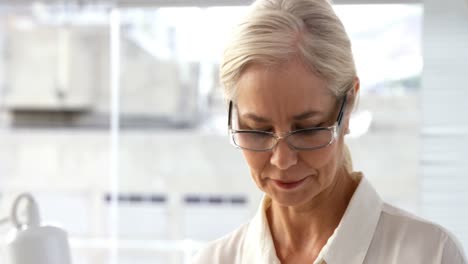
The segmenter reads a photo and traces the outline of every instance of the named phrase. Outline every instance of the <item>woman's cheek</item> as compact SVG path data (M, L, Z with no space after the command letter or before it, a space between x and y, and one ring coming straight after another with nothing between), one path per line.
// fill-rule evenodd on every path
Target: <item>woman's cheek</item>
M261 181L261 177L263 173L265 173L264 169L268 167L268 163L270 159L270 152L255 152L243 150L243 154L246 161L250 169L252 176L257 183L257 184L262 185Z
M306 163L309 168L319 169L325 166L331 162L333 162L334 155L335 151L335 145L331 145L329 146L318 150L310 151L303 151L303 152L299 154L301 159Z
M265 163L269 162L269 156L270 156L269 152L255 152L243 150L243 153L244 157L248 164L251 170L255 171L259 171L263 169L267 164Z

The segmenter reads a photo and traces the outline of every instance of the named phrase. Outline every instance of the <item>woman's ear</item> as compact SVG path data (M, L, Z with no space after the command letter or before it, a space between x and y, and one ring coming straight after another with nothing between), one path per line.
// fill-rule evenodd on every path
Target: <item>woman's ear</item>
M360 80L358 76L356 76L355 78L354 76L353 87L353 91L355 96L359 94L360 88Z
M354 110L356 108L359 96L360 86L360 81L359 77L355 76L353 80L353 88L348 91L349 105L347 108L348 108L346 112L349 117Z
M348 92L348 99L349 104L347 105L347 109L345 115L344 129L344 133L345 135L350 133L349 125L351 114L355 108L357 101L360 89L360 81L359 77L355 76L353 82L353 87Z
M348 98L350 98L350 101L352 104L353 109L356 103L357 98L359 94L360 88L360 81L359 77L355 76L353 80L353 87L348 92Z

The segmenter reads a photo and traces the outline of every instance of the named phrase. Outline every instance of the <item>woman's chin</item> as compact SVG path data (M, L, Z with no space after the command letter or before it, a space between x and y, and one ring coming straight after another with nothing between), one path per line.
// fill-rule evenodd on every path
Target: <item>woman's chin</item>
M267 194L272 200L274 202L282 206L298 206L303 205L308 202L314 199L318 192L318 190L314 190L313 186L308 186L302 190L291 191L289 190L286 191L281 189L276 188L272 188Z

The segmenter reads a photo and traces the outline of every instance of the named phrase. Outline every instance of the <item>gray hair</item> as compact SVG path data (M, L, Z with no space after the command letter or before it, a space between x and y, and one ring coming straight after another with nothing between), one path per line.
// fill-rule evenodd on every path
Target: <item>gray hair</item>
M228 100L234 100L237 94L236 84L246 67L253 64L258 64L266 66L278 66L292 60L298 59L308 68L326 81L330 90L337 96L342 95L352 87L356 72L355 65L351 49L351 44L343 25L327 0L257 0L253 5L251 11L237 29L230 43L225 49L220 69L220 78L225 90L225 95Z
M250 13L239 26L230 43L225 49L220 69L220 78L225 90L226 99L235 100L237 93L236 85L243 72L249 65L256 64L267 66L279 66L290 61L299 59L306 67L326 81L329 89L337 97L342 95L352 88L356 75L356 70L351 48L351 43L343 25L332 8L331 3L327 0L257 0L253 5ZM353 170L352 159L348 148L345 144L343 151L343 166L350 174ZM350 106L354 105L354 100L350 101Z

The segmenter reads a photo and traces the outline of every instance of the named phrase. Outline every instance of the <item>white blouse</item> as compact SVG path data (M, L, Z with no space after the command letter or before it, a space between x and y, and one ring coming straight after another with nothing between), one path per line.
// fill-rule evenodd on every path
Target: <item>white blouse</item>
M417 217L383 202L374 189L363 176L338 226L321 251L314 264L362 264L390 263L395 264L436 264L462 264L467 263L462 247L454 237L446 230L440 226ZM261 206L252 220L226 236L210 243L207 247L200 250L192 260L194 264L209 264L213 263L232 264L281 264L277 257L265 213L271 202L268 197L264 197Z

